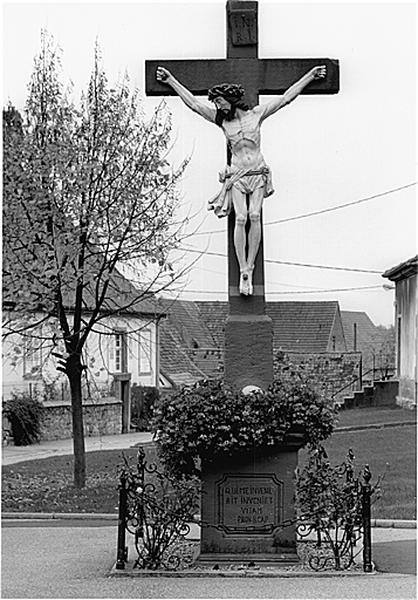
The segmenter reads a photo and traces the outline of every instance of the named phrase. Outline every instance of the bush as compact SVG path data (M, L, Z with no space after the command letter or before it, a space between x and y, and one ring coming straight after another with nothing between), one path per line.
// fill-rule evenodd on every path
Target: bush
M317 547L322 547L322 540L325 544L324 552L313 552L309 562L312 568L319 570L331 563L337 570L346 569L353 565L360 550L355 546L362 534L363 510L363 488L371 476L368 466L365 466L362 472L356 471L355 456L350 448L345 459L340 465L332 466L323 447L319 445L310 447L308 464L297 474L296 489L296 508L298 516L298 531L302 538L315 530L318 540ZM381 476L379 476L375 485L370 488L370 494L376 494L375 499L379 499Z
M123 454L124 464L121 470L121 483L127 491L127 529L135 535L135 545L138 555L133 567L145 569L173 569L182 568L192 561L191 546L184 540L190 532L190 525L198 508L198 482L193 480L180 480L171 478L167 473L160 471L156 465L147 461L144 450L141 446L138 451L136 466L132 464Z
M159 399L159 392L157 388L149 386L139 386L135 385L131 387L131 423L139 431L149 431L152 426L152 421L154 409Z
M155 416L156 435L161 459L169 471L182 475L199 474L197 467L198 458L209 462L221 454L231 455L259 448L268 448L284 442L287 434L294 432L303 432L306 443L317 443L328 437L333 429L335 414L322 397L296 372L286 372L265 391L258 390L246 395L229 387L219 380L203 380L190 387L185 387L169 397L162 400Z
M18 393L12 392L12 398L4 403L3 409L3 413L8 419L10 423L15 445L19 446L28 445L39 440L41 432L42 405L38 400L36 396L32 397L26 392Z

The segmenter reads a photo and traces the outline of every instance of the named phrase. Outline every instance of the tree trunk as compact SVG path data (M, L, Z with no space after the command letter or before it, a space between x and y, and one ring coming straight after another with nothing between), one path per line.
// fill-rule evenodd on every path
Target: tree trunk
M67 363L67 374L69 381L71 393L72 417L74 460L74 484L76 488L84 488L86 481L86 471L85 450L83 422L82 401L81 376L82 372L80 355L75 354L68 356Z

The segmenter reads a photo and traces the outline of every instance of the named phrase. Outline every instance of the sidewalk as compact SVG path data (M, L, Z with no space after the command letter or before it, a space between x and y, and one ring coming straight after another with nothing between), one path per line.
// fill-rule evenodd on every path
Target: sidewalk
M73 440L71 439L46 441L26 446L17 446L11 445L2 447L2 465L8 465L30 460L42 459L53 456L70 455L73 453ZM127 449L138 445L152 442L152 434L148 432L137 432L124 434L89 437L85 437L85 447L87 452L102 450L110 450Z
M398 521L397 528L377 526L372 528L372 559L378 572L383 573L410 575L416 575L416 529L402 528L402 521ZM14 519L12 513L3 516L2 523L3 532L10 528L25 529L29 527L35 527L47 530L51 528L69 528L78 527L89 529L97 522L99 528L117 527L117 515L94 515L82 514L76 515L26 514L16 515ZM190 523L191 528L188 538L196 541L200 539L200 527L195 523ZM129 554L131 558L136 555L133 544L133 537L128 535L127 540L129 547ZM356 562L361 563L361 548L360 554ZM315 572L311 574L312 578L316 576ZM112 549L117 547L112 545Z

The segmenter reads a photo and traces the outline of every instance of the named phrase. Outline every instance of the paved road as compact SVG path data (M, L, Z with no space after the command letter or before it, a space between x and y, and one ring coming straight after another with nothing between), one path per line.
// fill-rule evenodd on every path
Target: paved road
M2 529L2 598L232 598L266 598L285 599L289 598L368 599L407 599L416 597L416 577L402 567L403 562L399 561L398 571L358 577L261 578L257 579L151 578L117 578L107 576L115 559L116 537L117 531L115 525L99 527L43 526L26 524L6 524ZM393 531L398 552L404 552L403 541L410 542L415 534L414 530ZM380 531L379 536L388 536Z

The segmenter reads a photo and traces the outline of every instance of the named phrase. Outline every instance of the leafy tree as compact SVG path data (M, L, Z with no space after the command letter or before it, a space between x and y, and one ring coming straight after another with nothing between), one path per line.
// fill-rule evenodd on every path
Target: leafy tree
M60 53L49 34L42 32L40 52L35 61L23 118L10 105L4 113L4 155L3 208L4 244L3 303L12 308L4 325L4 335L16 334L46 337L39 333L40 324L47 323L47 338L51 348L62 353L64 371L68 378L71 394L74 447L74 482L77 487L85 486L85 458L82 405L83 350L90 335L105 317L140 308L140 301L170 284L183 273L175 275L168 261L168 252L176 247L182 235L182 224L175 224L175 212L180 200L176 184L186 165L186 161L173 170L167 161L170 144L171 118L164 104L159 106L150 120L146 120L136 91L131 92L127 76L114 88L110 88L102 66L98 47L95 48L94 65L87 89L77 107L60 81ZM141 280L138 288L128 284L120 272L127 267Z

